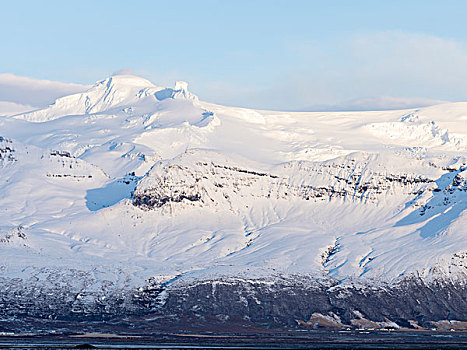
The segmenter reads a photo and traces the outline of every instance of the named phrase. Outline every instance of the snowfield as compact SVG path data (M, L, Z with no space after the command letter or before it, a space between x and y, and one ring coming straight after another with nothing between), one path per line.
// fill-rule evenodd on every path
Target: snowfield
M201 101L188 91L186 83L178 82L174 88L158 87L140 77L120 75L99 82L85 92L61 98L45 109L0 118L0 268L2 280L41 281L41 276L62 275L63 283L90 291L103 289L106 282L115 290L145 286L150 282L158 286L228 278L267 280L276 276L301 276L318 280L329 279L341 286L386 286L416 275L426 283L439 279L465 287L467 272L467 103L444 104L412 110L366 112L279 112L227 107Z

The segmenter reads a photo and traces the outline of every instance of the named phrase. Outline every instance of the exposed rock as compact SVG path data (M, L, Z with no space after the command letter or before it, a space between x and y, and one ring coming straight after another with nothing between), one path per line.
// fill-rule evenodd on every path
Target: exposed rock
M285 199L297 198L304 200L326 201L334 199L347 199L357 201L377 202L382 195L396 191L406 195L415 194L420 195L425 191L430 191L437 188L432 186L434 180L420 175L404 173L392 173L382 172L369 161L358 161L352 158L346 158L326 163L298 162L288 163L276 169L272 173L212 162L198 162L180 164L176 161L157 165L137 187L132 200L134 205L146 210L161 207L168 203L177 203L186 200L205 206L216 206L223 205L229 207L234 198L252 199L256 198ZM460 181L456 177L455 184Z

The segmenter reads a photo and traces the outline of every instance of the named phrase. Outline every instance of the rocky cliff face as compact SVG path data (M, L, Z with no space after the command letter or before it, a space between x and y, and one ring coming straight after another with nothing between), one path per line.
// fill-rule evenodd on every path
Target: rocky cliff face
M4 137L0 136L0 164L4 164L6 162L14 162L16 159L14 155L15 151L12 140L8 139Z
M234 164L228 159L219 158L208 162L198 161L189 162L195 157L190 156L174 161L157 164L138 185L133 196L133 204L144 209L159 208L169 203L190 202L194 205L198 202L202 206L231 206L240 200L245 203L258 198L277 200L299 199L303 200L324 201L339 199L376 203L387 196L420 196L426 191L440 191L435 181L436 168L425 165L427 175L408 171L393 171L377 163L381 161L378 157L361 154L357 154L326 162L290 162L266 171ZM450 169L458 178L453 179L451 188L462 188L462 173L465 168L460 167Z

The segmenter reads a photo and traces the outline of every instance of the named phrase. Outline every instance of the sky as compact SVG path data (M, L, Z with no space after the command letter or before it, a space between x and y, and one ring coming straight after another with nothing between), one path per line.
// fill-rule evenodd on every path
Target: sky
M76 89L76 84L88 85L121 71L140 75L161 86L173 86L176 80L189 81L189 89L203 100L221 104L264 109L299 110L382 109L419 106L448 101L467 101L467 28L464 17L467 12L467 1L461 0L396 0L386 1L342 0L300 1L222 0L173 1L141 0L137 2L112 0L22 1L1 1L0 40L0 101L38 106ZM42 94L37 92L37 86L30 92L25 78L49 80ZM13 99L9 83L15 85L19 95ZM53 86L54 81L69 83L61 86ZM24 80L15 83L14 77Z

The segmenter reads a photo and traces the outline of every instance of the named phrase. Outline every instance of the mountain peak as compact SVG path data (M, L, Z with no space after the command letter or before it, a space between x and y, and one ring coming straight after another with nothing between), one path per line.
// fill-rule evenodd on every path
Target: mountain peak
M116 86L121 87L125 86L138 87L153 87L151 88L157 87L153 83L148 80L138 76L125 74L126 75L114 75L107 78L103 80L98 81L91 89L95 87L102 86L102 85L107 87Z
M188 91L188 83L184 81L177 81L175 85L175 90Z
M126 75L115 75L99 81L86 91L82 93L70 95L57 99L55 103L46 108L15 116L15 118L28 120L34 122L41 122L56 119L68 115L95 114L119 108L121 109L130 106L134 107L142 103L144 99L148 98L154 103L167 99L188 100L195 101L199 100L196 96L188 91L188 83L183 81L177 81L174 88L165 88L157 86L148 80L134 75L124 74Z

